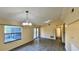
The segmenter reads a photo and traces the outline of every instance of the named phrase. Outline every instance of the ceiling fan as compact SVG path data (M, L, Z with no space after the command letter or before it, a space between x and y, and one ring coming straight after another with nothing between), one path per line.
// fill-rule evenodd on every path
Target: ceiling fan
M27 18L22 24L24 26L32 26L32 24L30 20L28 18L29 11L25 11Z

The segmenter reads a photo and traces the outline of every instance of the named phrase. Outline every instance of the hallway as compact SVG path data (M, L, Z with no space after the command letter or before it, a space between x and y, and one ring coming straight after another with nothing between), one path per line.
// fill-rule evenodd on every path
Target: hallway
M55 40L45 39L37 39L32 42L32 43L24 45L24 46L11 50L14 51L65 51L63 43L62 45L59 39Z

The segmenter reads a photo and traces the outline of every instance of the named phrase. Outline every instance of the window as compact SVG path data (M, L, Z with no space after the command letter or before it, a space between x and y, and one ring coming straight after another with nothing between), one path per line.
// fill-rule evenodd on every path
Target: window
M4 26L4 32L5 40L4 41L5 43L17 40L20 40L21 38L21 27L19 26Z

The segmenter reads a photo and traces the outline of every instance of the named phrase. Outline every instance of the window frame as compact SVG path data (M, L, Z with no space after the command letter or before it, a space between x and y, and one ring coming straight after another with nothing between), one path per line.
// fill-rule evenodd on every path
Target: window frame
M22 40L22 26L16 25L4 25L4 32L5 30L5 26L17 26L21 28L21 33L20 31L21 35L21 39L17 39L12 41L6 42L5 41L5 34L7 33L3 32L4 34L4 41L3 39L4 44L5 44L17 41ZM11 34L16 34L14 33L10 33ZM9 34L9 33L8 33L8 34Z

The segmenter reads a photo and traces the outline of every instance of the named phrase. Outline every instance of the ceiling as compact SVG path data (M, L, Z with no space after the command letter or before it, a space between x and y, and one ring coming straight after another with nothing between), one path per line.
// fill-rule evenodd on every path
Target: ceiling
M29 11L28 18L31 22L35 24L39 24L39 25L44 23L45 21L50 20L54 20L60 17L61 13L63 8L61 7L0 7L0 18L10 19L13 20L17 20L21 22L25 21L26 19L27 21L25 11Z

